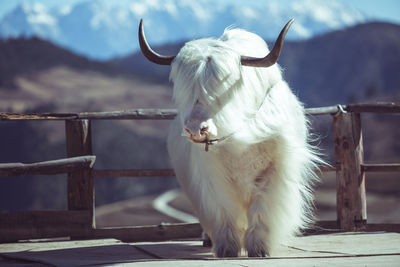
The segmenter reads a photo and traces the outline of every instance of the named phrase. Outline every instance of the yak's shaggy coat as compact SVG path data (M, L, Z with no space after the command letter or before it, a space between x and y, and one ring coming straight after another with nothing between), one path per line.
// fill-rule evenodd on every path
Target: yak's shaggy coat
M168 138L168 150L179 181L190 200L205 232L211 237L214 251L218 257L237 256L243 247L250 256L261 256L273 254L278 246L286 243L312 220L311 206L313 198L310 187L315 175L313 171L320 160L308 142L308 125L302 105L282 78L281 71L277 64L267 68L241 66L240 56L264 57L269 51L265 42L257 35L238 29L229 29L218 39L202 39L189 42L182 48L172 63L170 78L174 83L174 97L178 110L178 115L171 125ZM205 145L191 142L183 136L184 128L194 129L207 125L210 139L228 137L221 141L209 146L209 151L205 152Z

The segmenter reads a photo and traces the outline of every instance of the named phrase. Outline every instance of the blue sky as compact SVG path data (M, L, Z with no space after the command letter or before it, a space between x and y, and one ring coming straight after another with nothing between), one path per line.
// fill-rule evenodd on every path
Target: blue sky
M400 0L335 0L337 1L345 3L350 6L363 12L370 16L380 20L392 22L400 24ZM14 8L21 3L26 2L38 2L42 3L47 6L51 7L59 5L72 4L78 2L87 1L89 0L66 0L62 1L48 0L0 0L0 18L2 18L6 13L10 11ZM217 2L223 3L227 3L236 1L243 1L241 0L220 0ZM282 4L291 0L281 0ZM109 0L112 1L120 1L118 0Z

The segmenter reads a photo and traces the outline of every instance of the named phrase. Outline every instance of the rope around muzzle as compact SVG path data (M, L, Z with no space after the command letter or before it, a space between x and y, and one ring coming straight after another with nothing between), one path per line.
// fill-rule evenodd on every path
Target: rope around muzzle
M191 140L192 142L197 143L204 143L205 145L205 151L208 152L209 150L209 145L213 145L214 143L219 141L221 139L206 139L202 141L197 141Z
M209 145L213 145L214 143L219 141L221 139L210 139L210 133L209 133L206 131L201 131L201 135L202 134L206 136L204 140L200 141L198 141L188 137L189 140L195 143L199 143L200 144L204 143L205 145L205 150L207 153L209 149Z
M214 139L210 139L210 134L208 132L204 132L204 133L206 136L207 137L203 140L202 141L198 141L191 139L189 140L195 143L199 143L200 144L204 143L205 145L205 151L208 152L209 150L209 146L212 145L219 143L227 139L233 135L235 133L233 132L223 137Z

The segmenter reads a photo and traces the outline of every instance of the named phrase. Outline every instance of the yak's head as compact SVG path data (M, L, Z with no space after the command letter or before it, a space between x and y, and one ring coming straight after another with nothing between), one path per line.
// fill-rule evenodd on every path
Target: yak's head
M245 94L240 97L233 97L237 88L242 88L243 78L243 66L259 68L266 68L275 64L281 52L285 36L293 20L289 21L278 36L273 48L270 52L262 39L255 35L241 30L228 30L219 39L203 39L187 42L176 56L163 56L153 51L146 41L143 29L143 19L139 26L139 41L142 52L147 59L157 64L172 66L170 78L174 83L174 97L182 124L182 134L193 142L210 144L231 133L222 127L218 127L222 124L226 125L233 124L234 120L240 120L243 112L256 112L256 106L262 103L265 93L254 101ZM246 34L255 40L245 40L249 42L262 42L263 46L260 57L253 51L244 50L236 47L246 39ZM257 79L264 79L261 72L253 72ZM229 108L228 116L220 115L225 108ZM235 114L235 110L242 113L240 114ZM216 121L224 121L224 123L216 123ZM254 54L258 56L253 57L249 56ZM252 103L251 101L260 103Z

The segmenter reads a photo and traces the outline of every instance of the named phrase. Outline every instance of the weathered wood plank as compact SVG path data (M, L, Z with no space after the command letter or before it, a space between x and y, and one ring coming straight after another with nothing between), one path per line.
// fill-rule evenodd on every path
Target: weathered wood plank
M155 120L172 120L176 116L177 112L175 109L136 109L132 110L117 111L107 112L91 112L79 113L78 116L80 119L103 120L111 120L115 119L122 120L146 120L150 119Z
M79 118L77 114L69 113L33 113L29 114L5 113L0 113L0 120L16 120L20 121L27 120L67 120Z
M390 102L378 102L374 103L370 103L350 104L345 106L345 110L349 112L362 113L400 113L400 103Z
M325 115L329 114L333 115L341 111L342 107L343 111L359 113L400 113L400 103L390 102L379 102L375 103L361 103L357 104L339 105L322 107L310 108L306 108L306 115Z
M391 164L362 164L362 168L364 172L399 172L400 170L400 164L398 163L395 163Z
M0 163L0 176L39 175L48 175L72 172L86 168L92 168L96 158L95 156L83 156L73 158L63 159L29 164L19 163ZM173 169L135 169L119 170L115 169L109 170L98 170L92 169L92 175L99 178L110 177L150 177L157 176L162 177L175 176ZM361 164L362 168L364 172L396 172L400 171L400 164ZM336 167L332 165L320 166L319 169L321 172L336 171Z
M22 226L29 226L34 225L38 227L49 225L55 225L62 224L64 225L73 223L76 224L84 224L86 219L90 214L86 211L80 211L58 210L41 210L37 211L28 211L14 212L0 213L0 227L15 227L19 225Z
M92 233L92 238L115 238L127 242L157 241L174 240L181 239L196 238L200 238L202 233L202 229L199 223L193 223L189 224L171 224L147 226L124 227L102 228L94 229Z
M93 176L96 177L143 177L162 176L175 176L175 172L171 169L152 169L154 170L146 169L132 169L128 170L93 170Z
M366 209L365 174L361 167L363 160L363 149L360 113L338 113L334 118L334 141L337 172L336 171L337 215L338 222L340 228L349 231L361 230L365 228L367 217Z
M0 242L14 242L19 240L48 238L69 236L76 234L90 236L90 231L85 226L91 215L89 211L30 211L18 212L0 213Z
M368 222L366 231L371 232L383 231L388 232L393 232L400 233L400 225L399 223L395 224L387 223L373 224L369 224Z
M95 112L71 113L53 113L31 114L0 113L0 120L69 120L80 119L103 120L125 120L123 119L132 120L171 120L176 116L177 112L175 109L131 109L133 110L128 110L104 112ZM377 103L367 103L331 106L324 107L308 108L304 111L309 115L322 115L335 114L341 111L339 106L345 111L349 112L364 113L362 112L375 113L400 113L400 103L388 102L379 102Z
M190 239L197 239L201 237L202 229L199 223L158 225L127 227L120 227L93 229L88 229L86 225L91 216L90 212L86 211L28 211L26 212L16 212L0 214L0 242L14 242L18 240L48 238L72 236L79 236L87 239L94 238L115 238L127 242L135 242L158 241ZM307 230L305 234L317 234L337 232L343 232L343 230L339 229L336 221L318 221L312 229ZM385 231L392 232L400 232L400 224L367 224L365 230L368 232Z
M127 242L146 242L174 240L200 238L202 233L202 229L200 223L183 223L179 224L153 225L145 226L123 227L102 228L94 229L91 238L115 238ZM339 228L337 221L317 221L313 227L304 232L305 235L339 232L344 232L344 230ZM400 224L368 224L363 230L369 232L381 231L400 232Z
M335 114L340 110L338 106L338 105L334 106L320 107L311 108L307 108L305 109L305 113L308 115L315 115L313 116L320 115L324 115Z
M96 158L95 156L81 156L83 157L78 157L41 162L25 164L26 163L0 163L0 176L10 176L33 175L50 175L70 172L74 172L78 170L87 169L92 168Z
M91 218L87 223L87 228L95 227L94 210L94 201L95 197L94 186L94 180L91 169L84 170L71 172L68 175L67 189L68 195L68 210L86 210L91 212ZM66 134L67 156L72 157L90 155L92 154L91 125L89 120L72 120L70 121L66 121Z

